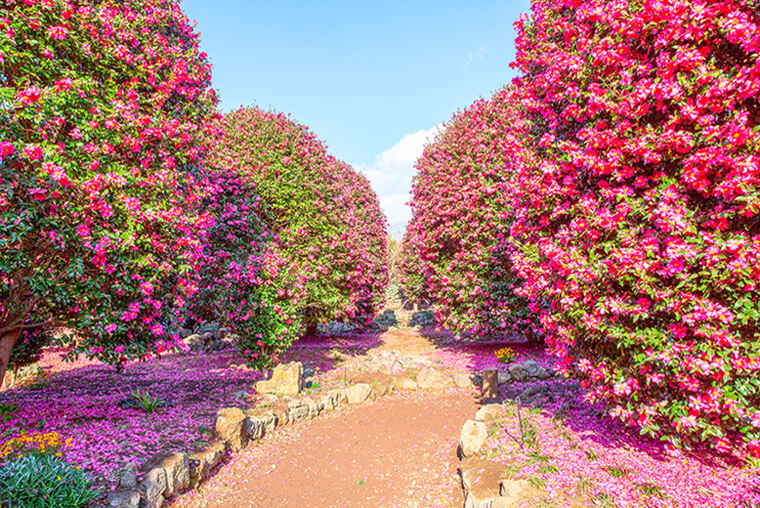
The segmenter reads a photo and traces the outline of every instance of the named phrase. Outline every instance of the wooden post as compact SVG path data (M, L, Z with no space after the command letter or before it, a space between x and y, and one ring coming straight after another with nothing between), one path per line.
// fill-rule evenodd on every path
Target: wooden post
M498 371L495 369L483 369L483 380L481 394L482 397L488 399L496 398L498 389Z

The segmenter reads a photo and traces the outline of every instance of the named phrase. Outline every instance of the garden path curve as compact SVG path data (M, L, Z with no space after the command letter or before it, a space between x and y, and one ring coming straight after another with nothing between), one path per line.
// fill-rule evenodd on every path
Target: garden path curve
M172 508L303 507L319 508L338 507L460 507L463 501L457 472L458 462L456 451L462 425L475 414L479 406L476 391L459 389L406 391L355 406L344 406L332 413L324 413L315 419L282 428L235 456L196 492L184 495L172 504ZM381 349L400 349L406 354L423 352L432 346L418 334L386 334Z

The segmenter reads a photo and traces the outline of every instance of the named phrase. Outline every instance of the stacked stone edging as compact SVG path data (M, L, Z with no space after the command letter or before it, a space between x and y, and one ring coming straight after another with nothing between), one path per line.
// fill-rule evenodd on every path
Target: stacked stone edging
M488 404L481 407L476 413L474 420L468 420L462 428L458 453L460 460L460 466L458 470L461 481L461 486L464 499L464 508L517 508L525 503L524 493L531 488L529 482L524 480L501 479L498 484L498 496L490 495L481 491L476 493L476 485L479 473L483 471L481 467L467 467L462 463L469 459L473 459L480 455L487 439L487 431L486 422L499 419L504 413L504 406L500 404ZM488 485L488 490L493 491L496 486Z
M264 412L256 416L248 415L236 406L218 409L215 425L215 432L218 439L202 450L190 453L159 453L144 463L141 469L145 473L141 481L138 480L133 464L127 468L115 490L108 493L105 506L109 508L160 508L166 500L189 490L195 490L209 477L212 470L221 464L231 451L241 451L254 442L273 432L278 427L313 418L325 411L331 411L343 405L356 404L392 393L394 389L438 389L449 386L473 386L470 378L463 374L448 376L429 366L421 369L416 381L408 377L394 377L391 383L374 388L366 383L358 383L350 386L330 390L316 400L309 397L290 400L286 409ZM273 374L273 378L286 383L296 382L301 384L300 375L304 370L299 361L282 366L278 374ZM258 382L256 386L271 390L274 383L270 380ZM296 372L298 379L289 375Z

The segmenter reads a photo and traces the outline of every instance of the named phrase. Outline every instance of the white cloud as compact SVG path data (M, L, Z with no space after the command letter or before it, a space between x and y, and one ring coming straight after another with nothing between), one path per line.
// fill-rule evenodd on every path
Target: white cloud
M472 63L476 60L483 59L487 51L486 45L482 45L477 51L469 53L463 68L462 71L463 72L469 68Z
M390 148L377 155L373 163L368 166L357 166L368 178L379 198L382 207L394 232L402 230L411 217L410 208L404 204L411 199L410 193L412 180L415 172L414 164L422 153L425 143L434 139L436 134L443 124L440 124L428 130L421 130L415 133L404 136L400 141Z

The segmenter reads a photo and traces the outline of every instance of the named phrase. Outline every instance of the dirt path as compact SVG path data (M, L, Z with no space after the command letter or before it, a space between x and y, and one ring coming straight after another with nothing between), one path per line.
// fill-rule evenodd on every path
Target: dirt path
M183 496L171 506L178 508L298 507L322 508L333 507L461 507L462 501L458 478L456 450L462 424L473 416L479 406L476 391L465 389L406 391L355 406L345 406L331 413L324 413L313 420L281 428L236 456L197 492ZM401 350L406 354L420 353L432 347L419 335L391 333L386 335L379 349Z

